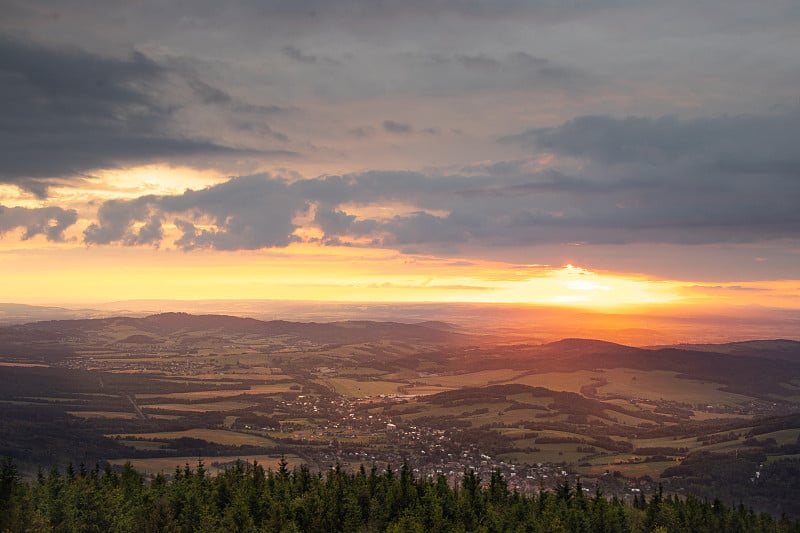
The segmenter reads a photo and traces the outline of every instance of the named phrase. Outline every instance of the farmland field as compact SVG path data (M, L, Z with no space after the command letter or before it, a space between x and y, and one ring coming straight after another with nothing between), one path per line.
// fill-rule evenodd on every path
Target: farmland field
M271 439L255 435L223 430L211 429L198 429L200 428L181 431L148 433L130 434L112 434L107 436L113 438L131 439L132 438L150 440L172 440L187 437L227 446L241 446L245 445L263 447L271 447L275 444Z
M299 386L295 383L275 383L273 384L257 384L245 389L233 389L211 390L162 394L145 394L137 395L137 398L146 399L160 398L182 400L201 400L232 397L246 395L263 395L283 393L291 391L293 386Z
M619 472L627 477L635 477L648 476L652 478L656 478L668 468L679 463L675 461L655 461L653 462L617 463L597 465L586 467L579 467L579 471L584 474L601 475L606 472L615 471Z
M619 395L625 397L636 397L657 400L668 398L673 401L691 404L709 404L736 405L748 402L748 397L720 390L722 385L718 383L679 378L675 372L663 371L639 371L627 369L609 369L601 376L608 380L608 384L598 388L600 395Z
M146 411L154 410L171 411L177 411L197 413L201 413L217 411L235 411L252 407L255 404L235 401L221 401L217 402L197 403L166 403L144 404L139 407Z
M606 377L606 373L602 372L581 370L573 372L551 372L538 374L528 374L515 378L510 382L519 383L535 387L542 387L557 391L575 392L576 393L580 392L582 387L593 384L593 379L601 379Z
M405 384L401 382L382 381L378 380L372 381L362 381L345 378L322 378L315 381L325 386L338 393L352 398L377 396L400 393L398 389Z
M67 411L68 414L80 418L91 418L114 419L134 419L138 416L133 412L122 412L100 411Z
M475 386L483 386L491 384L512 381L523 372L512 370L502 369L500 370L489 370L470 373L443 375L424 377L414 380L428 385L452 388L457 388Z

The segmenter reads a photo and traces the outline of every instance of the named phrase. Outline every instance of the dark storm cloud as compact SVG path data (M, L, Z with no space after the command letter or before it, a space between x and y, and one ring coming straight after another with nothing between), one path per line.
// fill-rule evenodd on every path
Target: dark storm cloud
M224 184L175 196L147 197L125 202L108 202L101 207L97 224L86 230L86 242L154 243L159 240L158 221L175 218L184 234L177 244L184 248L247 249L286 245L295 240L296 216L314 209L313 225L323 232L322 242L334 244L357 238L368 245L421 250L462 245L511 246L579 242L589 244L662 243L700 244L794 238L800 235L800 160L796 143L800 136L800 116L796 113L785 115L723 117L703 119L582 117L553 128L534 130L506 139L579 160L579 171L551 169L539 170L522 160L467 167L461 174L431 175L415 172L369 172L288 182L268 175L235 178ZM413 207L411 212L381 217L358 216L357 206L378 206L399 203Z
M22 239L26 240L40 234L45 235L48 241L59 242L64 240L64 230L76 223L78 216L76 210L69 210L54 206L40 208L6 207L0 205L0 236L17 228L24 228Z
M123 59L106 58L76 49L54 49L0 37L0 147L0 181L16 184L40 196L46 195L47 182L42 179L60 176L71 176L95 169L183 156L233 154L245 152L207 140L179 135L173 132L173 117L178 108L158 98L169 72L143 54L135 53ZM209 101L226 101L226 94L204 87L204 97Z

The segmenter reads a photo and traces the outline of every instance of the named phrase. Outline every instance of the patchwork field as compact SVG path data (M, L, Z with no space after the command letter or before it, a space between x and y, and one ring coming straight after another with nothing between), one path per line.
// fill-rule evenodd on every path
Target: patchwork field
M133 419L137 418L137 414L133 412L122 412L100 411L67 411L68 414L80 418L85 418L90 419L90 418L113 419Z
M516 370L502 369L500 370L490 370L477 372L457 374L422 377L414 380L424 384L449 388L476 387L509 382L524 373Z
M603 372L602 377L608 380L608 384L598 388L599 394L610 396L617 395L629 398L635 397L653 400L667 400L690 404L714 404L732 406L748 403L749 397L720 390L724 385L707 381L679 378L677 372L661 371L639 371L627 369L609 369Z
M363 381L346 378L322 378L315 381L337 393L352 398L367 397L371 397L383 395L400 394L399 388L406 383L375 380L367 380Z
M262 395L277 394L291 391L293 387L300 387L296 382L284 383L260 384L253 385L248 388L236 389L207 390L199 391L162 394L143 394L137 395L137 398L147 400L157 398L162 399L189 400L189 401L233 397L247 395Z
M275 443L271 439L255 435L224 430L208 429L198 429L200 428L181 431L148 433L128 434L111 434L106 436L113 438L130 439L141 439L157 441L163 441L179 439L185 437L203 440L209 442L227 446L241 446L245 445L263 447L273 447Z
M196 413L215 412L236 411L252 407L256 404L234 401L217 401L219 402L196 403L165 403L145 404L141 405L141 409L148 412L153 410L168 411L178 411Z
M648 462L625 463L623 462L585 467L578 467L578 473L598 476L608 472L618 472L624 476L631 478L646 476L653 478L657 478L668 468L680 463L677 461L654 461Z

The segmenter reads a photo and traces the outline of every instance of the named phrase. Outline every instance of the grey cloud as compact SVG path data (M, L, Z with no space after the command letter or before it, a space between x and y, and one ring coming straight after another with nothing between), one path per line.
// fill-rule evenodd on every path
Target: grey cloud
M351 231L352 226L356 219L356 215L349 215L337 209L327 209L319 208L315 214L315 222L327 235L338 235L347 233Z
M684 95L680 106L745 104L747 109L761 109L796 92L797 62L786 50L796 48L797 8L791 0L769 1L767 7L753 0L666 3L649 0L605 0L593 2L567 2L550 0L377 2L369 0L307 0L298 2L241 0L220 3L209 0L162 2L151 0L100 3L90 0L40 0L33 6L23 0L5 0L0 26L8 32L99 49L119 50L120 43L145 43L153 49L218 62L236 72L233 83L241 83L256 63L263 68L258 78L272 94L296 98L344 99L402 93L415 95L464 94L512 88L535 92L551 90L581 91L593 97L577 103L583 111L597 99L605 109L635 110L666 109ZM341 68L297 68L289 62L326 64L324 53L341 60ZM411 55L441 56L445 63L403 61L399 49ZM618 102L603 98L597 86L607 95L611 91L620 96ZM477 65L500 65L488 74ZM733 83L738 90L718 94ZM585 91L587 83L596 91Z
M44 207L40 208L8 207L0 205L0 236L16 228L24 228L23 241L40 234L45 235L48 241L59 242L64 240L64 231L76 223L78 216L76 211L71 209L65 209L55 206Z
M97 223L91 225L83 232L86 244L105 244L116 242L128 245L157 244L163 239L162 221L171 216L183 235L174 243L185 250L204 248L223 250L252 249L285 246L296 239L292 234L296 228L292 220L295 215L308 209L306 201L291 192L287 183L280 179L261 176L249 176L234 179L206 189L170 196L146 196L132 200L114 200L106 202L99 209ZM197 224L210 220L212 228L199 228ZM135 229L138 223L145 223L140 229Z
M325 234L323 241L332 244L338 244L342 242L340 236L348 236L361 237L372 234L380 225L376 220L357 220L357 216L348 214L336 208L327 208L323 206L319 206L316 211L314 222Z
M503 54L458 54L452 55L432 53L407 54L401 59L408 64L406 68L420 71L418 79L410 80L427 94L437 94L441 91L453 94L470 91L498 90L516 88L527 90L536 89L542 90L557 89L571 93L584 91L599 84L599 77L587 70L531 54L525 51L514 51Z
M295 110L273 105L263 105L253 104L236 97L227 92L200 79L199 74L194 69L183 65L184 61L173 60L172 62L200 102L208 107L215 108L219 111L220 119L238 131L256 135L260 137L267 137L285 143L289 141L288 135L282 132L274 130L267 121L276 117L290 114ZM294 155L294 154L284 150L284 155ZM273 151L274 154L281 151Z
M466 67L471 68L488 69L490 70L498 68L501 64L501 62L493 58L482 55L476 56L460 55L456 56L456 60Z
M314 209L313 225L323 231L322 243L347 243L349 239L402 250L454 250L460 246L514 246L579 242L589 244L662 243L697 244L751 242L800 236L800 169L793 145L800 136L800 119L789 116L756 117L725 117L697 120L591 117L514 138L533 148L544 149L580 160L579 171L554 168L539 170L526 159L466 167L460 174L376 171L289 181L266 175L241 177L211 188L175 196L150 197L119 203L106 203L100 210L97 228L87 228L86 242L115 241L134 244L157 238L158 220L176 218L185 235L177 242L180 247L230 249L284 246L295 240L296 216ZM362 216L347 206L377 206L399 203L415 207L415 213L381 217ZM198 228L197 220L211 221L211 227ZM148 228L145 235L133 232L134 227ZM765 164L773 159L781 164Z
M604 116L579 117L558 127L530 130L502 140L579 159L584 168L581 178L590 190L609 195L585 211L608 224L615 218L621 227L618 234L625 240L630 239L680 242L746 241L765 238L796 237L800 232L800 215L795 205L800 197L800 160L798 153L800 133L800 111L758 116L742 115L682 120L672 117L651 118L635 117L620 119Z
M177 23L182 13L186 19L186 13L191 12L191 22L200 27L213 27L211 21L245 18L261 21L275 19L313 26L332 20L353 18L357 15L369 19L395 19L399 16L426 17L445 15L457 15L482 19L528 16L544 17L562 19L566 17L581 17L594 12L640 4L634 0L609 0L594 2L567 2L551 0L476 0L467 2L460 0L414 0L401 3L369 0L339 0L335 2L324 0L296 0L289 2L281 0L233 0L223 5L211 0L178 1L166 4L153 0L143 2L148 8L162 8L154 12L167 23ZM120 8L119 3L115 2L108 6L99 6L90 0L38 2L36 8L32 8L28 2L10 0L6 9L12 20L30 20L36 18L66 17L71 10L89 11L93 8L103 14Z
M494 70L503 67L509 67L517 69L532 69L537 70L541 73L555 72L547 69L564 68L564 72L568 71L563 67L557 67L551 63L548 59L535 56L523 51L517 51L508 54L505 57L497 58L486 55L456 55L453 60L468 68L474 68L486 70ZM441 64L449 63L446 58L439 57L437 61Z
M289 113L291 110L280 106L272 105L261 105L249 103L233 96L228 92L202 81L197 73L182 67L182 74L193 91L200 99L202 103L218 105L231 112L253 114L265 117ZM180 65L181 61L172 61Z
M510 54L509 57L509 61L513 64L530 67L534 67L538 68L547 65L551 65L551 63L548 59L532 55L523 51L518 51Z
M552 65L529 64L520 58L537 56L537 51L518 52L503 50L495 36L505 17L515 16L512 33L529 32L524 19L539 21L550 12L581 15L595 11L591 6L561 6L559 2L373 2L366 0L292 2L231 1L223 7L209 1L164 3L148 0L123 5L115 1L108 5L82 0L65 3L46 0L36 9L24 9L15 22L6 21L6 31L18 34L23 27L26 35L51 42L69 42L95 50L118 50L122 43L143 43L164 67L175 68L172 61L194 62L196 67L215 72L209 78L226 87L245 83L253 87L260 84L265 94L294 101L322 98L334 100L402 94L426 96L437 94L467 94L498 88L562 88L578 90L587 83L587 77L554 59ZM223 91L219 92L197 89L197 96L209 105L228 105ZM455 24L448 25L444 36L439 17L452 18ZM445 60L437 65L430 59L438 53ZM57 13L59 22L55 24L45 13ZM425 57L410 59L398 50Z
M501 142L516 142L570 156L583 157L606 164L661 164L679 161L698 162L703 161L726 171L747 172L752 169L772 167L797 172L800 167L797 136L800 131L800 111L795 110L787 113L757 116L741 115L683 120L670 116L657 118L631 117L621 119L605 116L585 116L574 119L558 127L534 129L502 138Z
M46 195L47 178L73 176L98 168L116 167L124 164L198 155L246 154L253 151L240 150L203 139L182 136L173 132L173 120L177 107L159 99L159 91L168 78L168 71L143 54L135 53L124 59L102 57L74 49L53 49L0 37L0 144L3 148L0 158L0 180L20 185L40 196ZM211 102L225 101L225 93L207 90L204 98Z
M338 59L327 55L319 55L308 53L302 49L294 45L286 45L281 50L282 54L295 62L307 65L318 65L328 67L341 65L342 62Z
M146 196L133 200L110 200L102 204L98 211L98 222L92 224L85 229L84 234L85 242L96 244L108 244L113 242L120 241L127 245L158 244L163 236L161 228L162 215L151 212L150 203L156 198L152 196ZM144 226L138 231L134 231L131 224L135 221L145 222Z
M47 197L50 185L47 180L33 179L24 179L16 183L18 187L31 193L39 199L43 199Z
M356 138L361 139L367 138L372 136L374 132L374 128L366 126L368 127L359 127L353 128L347 131L347 134L351 136Z
M438 244L455 245L463 243L469 240L470 236L468 229L462 224L454 223L451 217L442 217L423 212L419 212L409 216L397 217L382 225L382 231L388 235L382 244L389 246L396 246L403 247L408 245L431 244Z
M384 120L382 124L383 130L390 133L399 134L407 134L413 132L413 127L409 124L396 121L392 120Z
M282 50L285 55L291 59L298 62L306 64L313 64L317 62L317 57L310 54L306 54L301 50L295 46L287 45Z

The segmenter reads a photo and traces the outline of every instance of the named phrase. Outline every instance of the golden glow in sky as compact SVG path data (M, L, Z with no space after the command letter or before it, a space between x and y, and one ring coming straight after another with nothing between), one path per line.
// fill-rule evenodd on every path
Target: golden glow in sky
M140 299L263 299L320 301L471 302L530 304L604 310L656 305L665 306L735 302L739 304L754 302L741 297L756 294L760 302L779 306L786 305L798 294L789 285L770 283L753 284L753 291L743 291L740 285L728 290L716 284L711 288L693 283L650 279L646 277L596 272L577 266L516 265L482 260L465 260L419 255L407 255L388 250L294 244L281 250L221 252L161 250L151 248L85 247L66 244L48 247L24 247L0 251L0 267L4 274L3 300L27 303L85 303Z
M147 195L179 195L189 189L202 189L224 182L227 178L215 171L199 171L186 167L150 165L125 169L102 171L86 179L81 189L68 184L52 186L49 200L76 209L80 221L65 232L63 242L47 242L42 235L21 241L22 230L6 232L0 244L0 266L4 279L3 300L21 302L104 302L131 299L253 299L386 302L468 302L525 304L603 310L649 306L673 306L703 304L769 305L779 307L795 307L800 292L793 281L775 281L713 284L660 279L649 276L591 270L591 265L525 265L474 257L415 253L362 245L369 239L351 239L352 246L325 246L313 242L324 235L314 223L314 209L297 215L295 235L303 241L284 247L234 251L204 250L181 251L172 244L181 236L171 218L164 217L162 246L88 245L82 243L82 230L90 224L98 204L109 199L135 199ZM390 221L395 217L408 217L420 212L412 203L361 204L357 202L340 207L358 219ZM8 207L43 207L46 203L7 185L0 189L0 203ZM213 229L213 219L195 219L199 231ZM428 216L447 217L447 210L427 209ZM137 231L145 224L139 221L132 228Z

